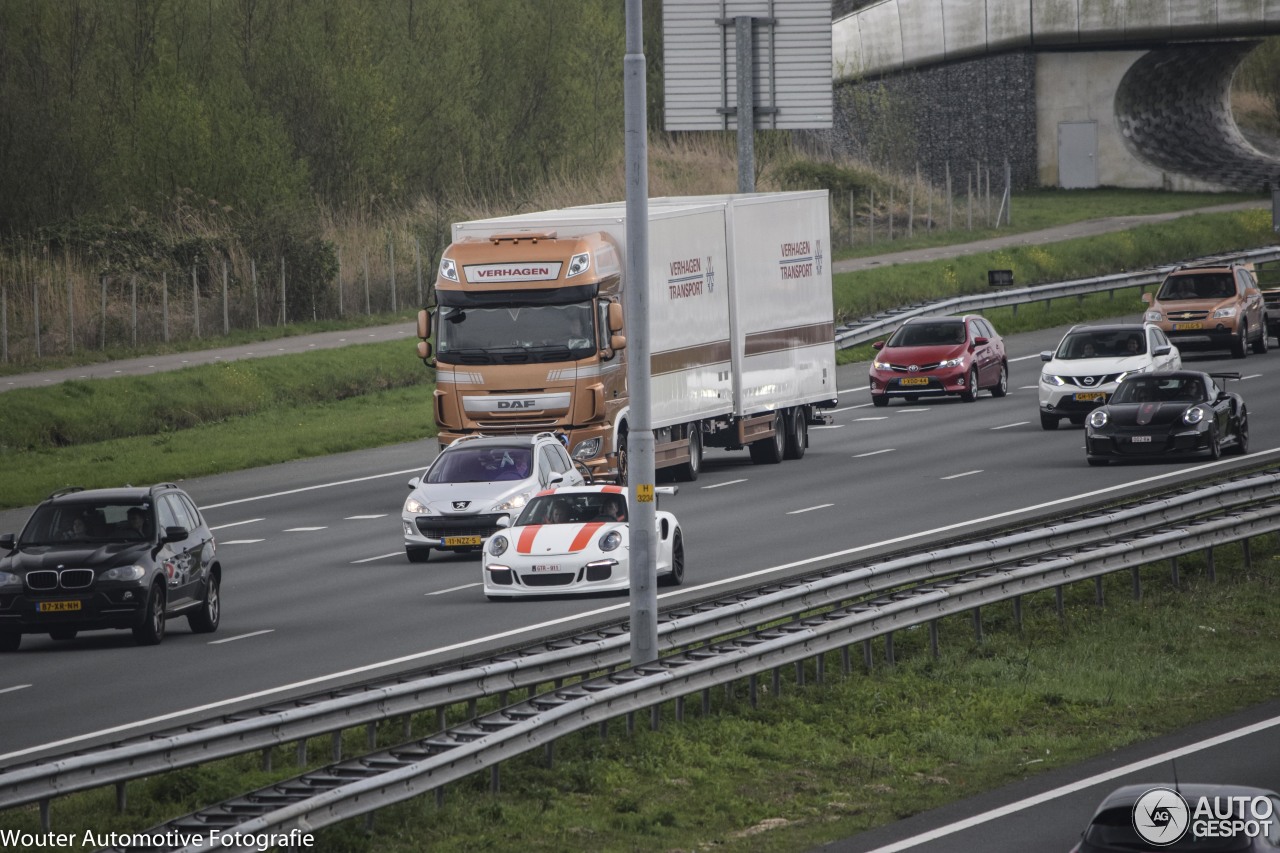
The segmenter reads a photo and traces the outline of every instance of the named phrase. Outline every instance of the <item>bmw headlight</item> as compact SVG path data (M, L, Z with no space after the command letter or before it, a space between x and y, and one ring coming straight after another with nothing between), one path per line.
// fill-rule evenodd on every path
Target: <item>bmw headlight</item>
M1155 310L1145 312L1143 321L1151 323L1158 323L1163 321L1163 315L1161 311Z
M1096 429L1104 427L1108 422L1108 414L1105 409L1096 409L1090 413L1088 420L1089 425Z
M876 360L877 361L873 361L873 367L878 370L890 370L890 365L889 363Z
M604 534L600 539L598 543L599 549L603 552L607 552L618 549L622 542L622 535L618 530L614 529Z
M496 534L489 539L488 547L488 551L491 556L497 557L502 555L506 550L509 544L506 536L501 534Z
M527 503L528 499L532 496L532 492L524 492L512 497L507 500L494 505L492 511L500 512L509 511L521 508Z
M7 572L0 572L0 588L3 588L11 586L21 586L22 582L19 576L13 573Z
M406 501L404 508L404 513L409 514L430 514L429 506L416 497L410 496Z
M1051 386L1062 386L1066 384L1064 380L1059 376L1042 372L1041 379L1041 383Z
M146 572L143 566L135 564L130 566L112 568L101 575L99 580L110 581L136 581L141 579L145 576Z
M1218 308L1214 311L1212 317L1216 319L1230 318L1236 316L1237 310L1236 306L1227 306Z
M1189 425L1195 425L1200 423L1205 417L1205 412L1200 406L1194 406L1187 409L1182 416L1182 421Z
M962 365L964 360L963 356L944 360L939 363L939 368L947 368L956 367Z
M601 444L601 439L598 437L582 441L576 444L572 452L572 456L576 459L581 460L591 459L599 455Z

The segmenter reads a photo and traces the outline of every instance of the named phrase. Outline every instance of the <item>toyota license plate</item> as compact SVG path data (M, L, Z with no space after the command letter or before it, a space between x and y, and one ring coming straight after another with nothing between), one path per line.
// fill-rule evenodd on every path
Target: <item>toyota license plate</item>
M1105 392L1078 392L1074 394L1074 400L1078 402L1082 402L1105 401L1107 396Z
M1183 322L1173 324L1173 331L1185 331L1200 330L1204 328L1204 324L1199 322Z
M927 377L907 377L900 380L900 384L904 386L923 386L928 385L929 381Z
M81 603L78 599L71 601L53 601L39 602L37 606L38 611L42 613L69 612L81 610Z
M449 547L480 546L484 540L479 536L446 536L443 540L444 546Z
M1132 443L1151 443L1153 438L1149 435L1137 435L1129 437Z

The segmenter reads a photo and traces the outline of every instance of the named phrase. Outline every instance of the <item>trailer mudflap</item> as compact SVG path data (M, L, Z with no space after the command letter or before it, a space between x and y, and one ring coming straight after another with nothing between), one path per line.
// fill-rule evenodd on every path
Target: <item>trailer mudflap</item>
M776 413L767 413L742 419L737 422L738 438L738 444L747 445L755 441L772 437L774 432L773 427Z

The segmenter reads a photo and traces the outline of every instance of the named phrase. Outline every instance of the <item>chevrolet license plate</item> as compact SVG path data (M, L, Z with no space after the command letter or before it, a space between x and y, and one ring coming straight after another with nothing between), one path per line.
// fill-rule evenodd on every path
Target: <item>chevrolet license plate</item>
M449 547L478 546L482 545L483 538L479 536L446 536L443 540L444 546Z
M1173 331L1181 331L1200 330L1204 328L1203 323L1197 322L1183 322L1173 324Z
M923 386L928 385L929 381L927 377L907 377L900 380L900 384L904 386Z
M38 611L42 613L69 612L81 610L81 602L78 600L70 601L51 601L39 602L37 606Z
M1107 397L1106 392L1078 392L1074 394L1074 401L1081 402L1105 401Z

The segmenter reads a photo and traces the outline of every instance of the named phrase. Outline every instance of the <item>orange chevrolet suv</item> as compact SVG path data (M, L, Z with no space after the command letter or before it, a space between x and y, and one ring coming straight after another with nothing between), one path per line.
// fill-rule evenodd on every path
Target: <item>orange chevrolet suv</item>
M1268 342L1266 307L1250 264L1224 263L1220 264L1180 267L1170 273L1155 294L1144 293L1142 299L1149 305L1143 321L1159 326L1176 346L1184 351L1192 349L1229 349L1235 358L1245 358L1250 347L1258 354L1267 352Z

